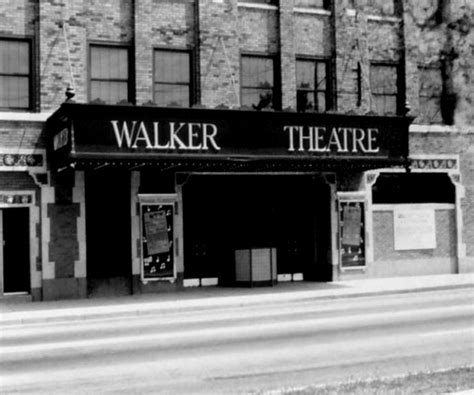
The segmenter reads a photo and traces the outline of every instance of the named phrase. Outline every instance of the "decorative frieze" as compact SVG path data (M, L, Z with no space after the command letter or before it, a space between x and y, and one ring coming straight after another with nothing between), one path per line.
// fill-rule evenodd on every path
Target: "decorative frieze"
M435 159L431 159L428 158L424 159L411 159L411 168L414 169L447 170L458 170L459 165L458 164L458 160L454 158L450 158L444 159L445 158Z
M33 195L31 194L25 194L21 193L15 194L10 193L6 194L0 194L0 204L15 205L22 205L29 204L33 203Z
M44 156L41 154L26 154L22 153L18 154L6 153L0 153L0 168L7 168L12 170L16 167L22 167L20 168L31 167L35 167L42 168L44 165Z

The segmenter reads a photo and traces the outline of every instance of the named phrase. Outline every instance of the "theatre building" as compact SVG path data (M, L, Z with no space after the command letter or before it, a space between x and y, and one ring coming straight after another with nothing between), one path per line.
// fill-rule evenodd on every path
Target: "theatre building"
M0 37L0 238L0 296L45 300L177 291L187 287L281 286L284 282L327 282L351 279L457 273L474 271L474 210L473 129L463 111L466 92L454 82L458 63L447 64L440 55L446 43L441 26L427 33L414 18L422 12L398 1L368 1L362 6L350 1L324 1L148 0L122 1L71 0L24 1L0 7ZM427 48L414 45L426 36L437 36L440 43ZM443 17L458 18L454 5Z

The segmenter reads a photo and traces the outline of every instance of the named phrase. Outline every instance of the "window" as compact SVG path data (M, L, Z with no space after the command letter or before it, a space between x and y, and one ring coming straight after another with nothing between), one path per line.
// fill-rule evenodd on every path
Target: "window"
M330 8L330 0L295 0L295 4L294 2L295 7L296 7L319 8L329 10Z
M277 108L278 104L275 88L275 80L274 59L270 57L250 56L242 56L241 81L241 102L242 106L247 106L259 110L266 108Z
M32 82L30 58L31 58L31 46L29 41L10 39L0 39L0 108L9 109L27 109L31 108L31 82Z
M419 76L420 80L419 85L419 114L423 122L432 123L441 123L442 121L440 102L442 90L442 83L441 70L434 67L427 66L419 68Z
M370 69L370 83L371 97L373 104L373 109L379 114L397 114L398 102L398 68L396 65L386 64L371 64Z
M154 61L154 102L161 106L165 106L173 104L186 107L192 105L191 78L191 57L189 52L181 51L155 50Z
M132 102L130 84L129 59L129 52L128 48L113 46L104 46L92 45L90 49L90 99L94 101L98 99L109 104L115 104L123 101Z
M296 60L296 67L297 99L297 111L310 111L323 112L329 109L329 94L328 61L324 60Z

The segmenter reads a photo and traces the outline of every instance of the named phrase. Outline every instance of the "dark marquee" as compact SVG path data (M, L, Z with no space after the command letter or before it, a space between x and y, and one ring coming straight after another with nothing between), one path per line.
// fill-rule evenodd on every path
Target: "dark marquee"
M103 163L128 166L132 164L153 165L168 163L187 163L192 171L193 163L207 163L223 169L226 162L266 162L278 168L297 163L305 163L305 168L312 168L311 164L329 168L349 165L354 168L365 168L405 164L408 156L408 129L412 118L395 116L363 116L327 113L308 113L186 108L168 108L137 106L120 106L64 103L58 111L49 118L47 125L49 156L54 168L95 166Z

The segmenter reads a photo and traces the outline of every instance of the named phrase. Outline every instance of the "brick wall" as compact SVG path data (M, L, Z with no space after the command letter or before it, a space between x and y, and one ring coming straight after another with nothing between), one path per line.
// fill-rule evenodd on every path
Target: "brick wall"
M331 39L330 16L324 15L317 15L299 12L294 14L294 17L292 22L294 26L294 37L292 37L295 47L295 52L299 55L322 56L331 56Z
M43 124L39 122L35 123L31 122L23 122L10 121L6 122L0 122L0 148L15 148L19 149L32 148L45 148L45 137L43 131Z
M33 0L2 0L2 4L0 8L0 31L3 33L8 33L21 36L33 36L35 32L36 5L37 1Z
M86 21L84 5L84 0L77 0L65 3L55 0L44 0L39 3L39 54L40 82L40 110L45 111L54 111L65 99L65 89L70 84L75 86L76 95L75 99L80 102L86 102L87 55L86 50ZM72 70L73 77L69 67L67 47L68 45ZM66 34L64 31L62 26L66 26Z
M278 15L278 11L274 10L243 8L239 8L239 22L238 26L239 44L242 52L255 52L276 54L279 50L279 39L278 34L279 30Z
M225 0L221 3L210 0L198 0L199 21L200 66L201 104L212 107L222 104L233 107L240 103L240 58L238 24L238 9L236 0Z
M409 263L411 260L441 257L456 257L455 221L454 210L435 210L436 241L436 249L398 251L394 249L394 233L393 212L381 211L374 211L373 216L374 252L375 265L378 261L389 260L405 260ZM374 210L378 210L375 205Z
M80 14L87 21L85 25L87 33L87 40L110 41L124 43L132 43L133 37L132 21L133 21L133 2L126 0L105 1L101 0L84 0L84 8Z

